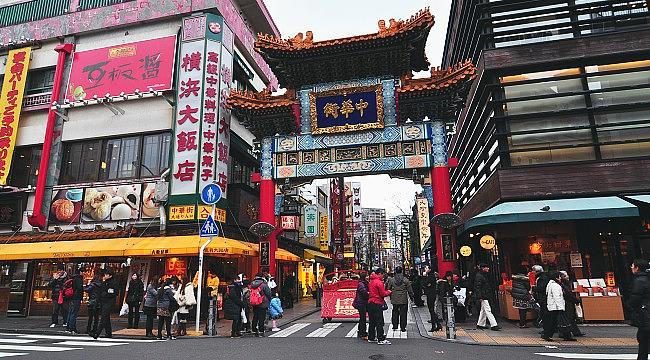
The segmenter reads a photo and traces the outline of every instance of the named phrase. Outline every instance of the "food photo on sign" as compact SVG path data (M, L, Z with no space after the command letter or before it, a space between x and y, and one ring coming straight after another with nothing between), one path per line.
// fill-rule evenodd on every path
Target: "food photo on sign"
M63 190L54 191L54 194L52 198L51 209L49 216L51 224L74 224L79 223L83 204L83 198L84 189L61 189Z
M142 184L133 184L131 185L123 185L92 188L85 189L85 193L82 214L82 221L89 222L136 219L139 217L140 201L142 188Z
M155 186L156 188L156 183L147 183L143 185L144 187L142 197L141 218L146 219L151 219L158 218L160 214L159 209L157 205L154 200L156 193Z

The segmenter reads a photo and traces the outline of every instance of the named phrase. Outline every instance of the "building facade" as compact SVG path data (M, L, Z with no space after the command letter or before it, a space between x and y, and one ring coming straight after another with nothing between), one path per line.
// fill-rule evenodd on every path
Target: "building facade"
M634 257L648 257L650 248L648 221L650 154L650 18L647 1L527 1L453 0L442 65L472 58L479 71L465 106L459 110L454 132L450 133L449 153L460 161L451 174L453 207L465 224L458 230L459 244L471 246L477 261L496 261L501 272L510 274L521 264L543 263L548 266L567 269L578 278L612 278L623 293L627 285L629 264ZM478 243L485 234L495 237L498 251L485 251Z
M15 90L16 63L22 61L26 77L22 107L13 120L14 139L2 144L14 158L1 164L8 174L0 195L2 254L2 284L12 288L10 310L24 315L50 312L50 291L47 284L56 268L63 265L69 273L81 265L90 277L102 268L113 268L123 286L130 273L138 270L146 279L155 276L194 276L197 265L199 223L211 210L202 206L197 194L200 184L216 181L222 186L224 199L216 205L219 236L207 249L209 278L220 277L222 282L240 272L251 274L259 268L257 239L247 228L258 220L259 188L250 178L259 169L259 158L253 147L254 136L223 105L230 88L260 91L278 84L267 63L252 49L256 32L280 34L263 4L244 1L173 2L68 0L58 1L27 0L0 4L0 77ZM3 105L17 102L6 86L0 96ZM288 262L300 259L286 251L277 257ZM118 299L125 295L122 287Z

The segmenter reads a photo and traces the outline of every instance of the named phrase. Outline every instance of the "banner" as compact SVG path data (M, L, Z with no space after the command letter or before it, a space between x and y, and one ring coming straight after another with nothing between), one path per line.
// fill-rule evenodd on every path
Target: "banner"
M431 235L431 231L430 226L428 201L424 198L416 198L417 210L417 214L419 231L420 239L420 250L422 250L429 239Z
M151 89L155 91L163 91L172 89L176 42L176 35L166 37L83 51L74 52L66 97L70 101L91 99L95 96L102 98L108 94L113 97L122 94L134 94L136 90L147 92Z
M304 209L305 219L305 237L313 237L317 236L319 223L318 222L319 218L318 217L319 214L317 205L306 205Z
M328 251L329 249L329 242L328 219L328 215L321 215L320 218L319 241L319 247L321 251Z
M6 67L3 85L0 94L0 113L2 121L0 128L0 185L6 185L9 172L11 165L16 139L19 119L22 107L25 86L30 60L31 52L31 48L22 48L9 51L6 61Z

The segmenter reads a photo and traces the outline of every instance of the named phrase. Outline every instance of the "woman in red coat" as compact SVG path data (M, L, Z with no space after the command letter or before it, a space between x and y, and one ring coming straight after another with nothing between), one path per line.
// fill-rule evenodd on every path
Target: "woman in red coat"
M385 337L383 329L384 329L384 322L383 311L387 309L384 298L390 296L391 292L385 289L382 278L385 271L381 268L377 268L370 276L369 289L369 296L367 308L369 319L368 341L372 343L377 343L381 345L389 345L391 344Z

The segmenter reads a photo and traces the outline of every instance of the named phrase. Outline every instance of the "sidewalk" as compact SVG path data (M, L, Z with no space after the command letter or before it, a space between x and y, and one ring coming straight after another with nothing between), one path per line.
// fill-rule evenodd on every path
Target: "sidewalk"
M60 325L54 328L50 328L51 320L50 316L32 316L28 317L9 317L0 319L0 332L60 335L65 334L65 328ZM111 321L114 337L144 338L146 315L140 314L140 329L127 329L128 321L127 317L112 317ZM284 315L279 323L283 325L295 321L321 310L315 306L315 300L310 299L306 299L295 303L293 308L285 310ZM217 323L217 332L218 336L225 336L230 334L231 321L220 319ZM81 332L85 332L87 319L86 317L80 317L77 322L77 327ZM194 321L188 322L188 333L194 330ZM157 319L154 323L154 334L157 330ZM203 321L200 327L201 331L205 329L205 324Z
M476 321L477 313L466 321L468 322L456 324L457 340L447 340L470 344L485 345L526 346L549 346L598 347L637 347L636 328L623 324L594 324L580 325L580 329L586 333L585 337L578 338L578 342L566 342L556 337L554 342L547 342L541 339L539 332L541 330L534 327L522 329L518 328L517 323L506 320L502 318L496 318L503 331L476 330ZM427 322L430 318L426 305L421 307L411 309L421 335L433 339L446 340L446 333L443 324L443 330L433 333L429 332L431 325Z

